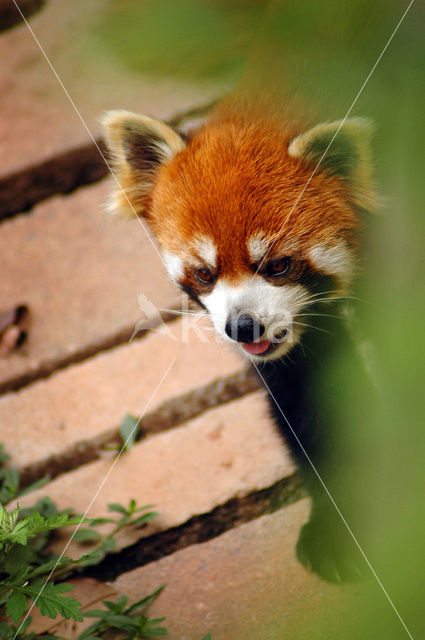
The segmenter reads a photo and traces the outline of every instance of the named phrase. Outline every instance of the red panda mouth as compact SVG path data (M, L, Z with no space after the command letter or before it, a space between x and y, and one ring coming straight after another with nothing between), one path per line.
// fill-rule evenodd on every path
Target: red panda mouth
M242 343L242 347L251 355L258 355L263 354L270 348L271 344L271 340L265 340L255 343Z

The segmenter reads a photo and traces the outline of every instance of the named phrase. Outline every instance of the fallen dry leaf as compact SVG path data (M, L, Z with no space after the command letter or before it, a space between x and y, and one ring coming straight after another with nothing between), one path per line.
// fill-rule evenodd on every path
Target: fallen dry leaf
M30 315L28 306L23 304L0 313L0 356L4 356L10 353L20 346L26 340L28 332Z

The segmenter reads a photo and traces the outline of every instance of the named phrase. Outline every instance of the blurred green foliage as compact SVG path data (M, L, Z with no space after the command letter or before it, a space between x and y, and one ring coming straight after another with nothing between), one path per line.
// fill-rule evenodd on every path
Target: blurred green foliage
M351 115L366 115L376 122L375 157L377 182L383 198L382 213L365 218L365 267L358 294L363 299L361 324L374 346L374 363L379 391L379 410L368 406L354 380L345 374L352 389L353 406L340 408L347 427L370 445L370 455L364 465L369 499L374 506L369 539L359 541L413 638L425 637L425 515L424 511L425 473L424 383L425 379L424 213L425 191L424 167L425 133L425 4L415 1L359 96L359 92L409 4L403 0L350 0L247 2L208 0L155 0L143 2L108 2L97 32L98 40L124 64L143 73L196 80L243 80L265 93L278 85L286 96L296 96L318 120L344 117L356 99ZM335 628L331 611L324 611L317 623L317 638L390 640L410 637L373 575L359 590L356 608L345 616L344 628ZM283 632L274 626L268 638L281 638ZM304 638L301 619L299 637ZM344 376L343 359L339 368Z
M193 0L113 0L106 3L103 19L99 22L97 32L100 38L126 66L144 73L179 77L192 80L233 75L240 69L249 49L256 28L263 15L265 2L250 0L227 0L213 2Z

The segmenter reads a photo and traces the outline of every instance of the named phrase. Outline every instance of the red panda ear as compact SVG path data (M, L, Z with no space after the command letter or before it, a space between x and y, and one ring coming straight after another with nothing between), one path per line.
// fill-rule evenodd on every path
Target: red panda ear
M330 173L344 180L348 186L353 203L363 209L370 210L376 207L376 199L373 186L371 160L371 147L370 142L373 130L372 122L365 118L353 118L346 120L320 124L293 139L288 147L288 155L311 163L313 169L319 163L318 170L325 169Z
M181 136L164 122L145 116L126 111L110 111L105 114L102 119L105 140L112 159L112 165L116 179L116 183L108 207L111 213L143 216L147 215L146 207L150 190L153 184L155 174L160 165L170 161L174 156L185 148L186 144Z

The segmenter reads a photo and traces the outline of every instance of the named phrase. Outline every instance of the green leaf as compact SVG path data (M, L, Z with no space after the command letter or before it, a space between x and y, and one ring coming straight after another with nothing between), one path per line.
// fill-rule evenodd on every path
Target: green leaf
M56 584L47 581L47 583L23 587L21 589L24 593L33 599L41 614L50 618L55 618L59 614L68 619L72 618L78 621L83 621L83 616L80 608L82 604L75 599L62 595L73 589L73 586L66 583Z
M109 537L105 537L102 541L101 546L104 551L108 553L114 550L116 543L116 541L114 537L108 536Z
M47 518L55 516L59 514L58 508L48 496L44 496L44 497L38 500L36 504L31 507L20 508L20 517L23 518L27 517L33 513L37 512L44 517Z
M20 588L21 585L25 584L27 577L28 572L29 574L30 567L24 566L17 570L9 580L5 586L9 589L16 588ZM6 597L5 601L8 598Z
M93 518L95 519L90 519L89 524L93 527L105 524L114 523L115 523L115 520L111 518Z
M86 523L89 520L84 518L78 517L72 517L68 514L61 514L52 518L48 518L44 523L42 528L38 530L46 531L73 525L77 525Z
M157 618L147 619L145 626L148 630L149 628L150 627L155 627L165 620L167 618L165 617L160 617L162 618Z
M27 603L25 595L21 591L13 590L12 594L8 600L6 604L6 614L9 615L16 624L20 621L26 609Z
M4 465L2 464L10 459L10 455L5 452L3 444L0 444L0 465Z
M162 585L153 592L147 596L136 602L124 611L127 615L133 613L137 610L141 610L149 605L161 592L164 588L165 585Z
M83 613L84 617L87 618L96 618L103 619L107 614L108 616L108 610L104 609L91 609L93 610L88 610Z
M115 613L121 613L123 612L128 601L128 600L127 596L123 595L122 595L117 598L115 602L109 601L102 601L103 604L111 611Z
M3 528L4 528L7 523L9 522L9 515L6 509L0 504L0 527Z
M120 435L125 449L129 450L134 444L137 438L140 428L138 424L138 419L130 414L126 414L121 424L120 429Z
M2 527L3 531L0 530L0 541L7 538L9 542L26 545L28 537L33 537L40 533L75 524L82 522L81 518L70 517L69 514L62 514L45 519L39 512L34 512L19 521L13 526L12 522L15 512L7 515L7 519L2 511L0 515L2 519Z
M97 640L98 637L97 632L100 631L103 623L101 622L95 622L87 628L78 636L78 640ZM102 640L102 638L99 638L99 640Z
M19 474L17 470L13 468L6 469L2 469L0 472L0 480L2 484L0 491L0 502L4 503L9 501L13 499L16 495L18 491L19 487Z
M149 512L131 521L131 525L136 527L140 527L145 525L153 519L157 517L159 515L158 512Z
M48 476L44 476L33 483L21 491L20 492L19 497L24 496L44 486L50 481L50 477Z
M29 567L30 565L38 562L38 556L32 547L28 545L24 546L15 544L8 551L2 560L2 571L4 571L10 575L15 574L23 567Z
M30 535L27 524L26 519L17 523L13 530L9 534L0 536L0 539L7 537L9 540L11 542L23 545L27 543L28 536Z
M89 543L94 541L98 541L101 537L100 533L94 529L87 528L85 529L80 529L75 532L73 539L81 543Z
M128 515L128 512L126 508L122 505L118 503L109 503L108 506L108 510L111 511L120 513L124 515Z
M8 624L3 622L0 622L0 638L3 640L13 640L15 633L11 626L11 625Z
M37 576L44 575L50 573L54 569L61 568L69 565L75 562L73 559L68 557L63 557L59 559L55 558L47 562L40 565L29 573L28 576L29 578L33 578Z
M207 633L202 639L203 640L212 640L212 636L211 633Z
M153 621L149 620L147 624L143 628L142 635L143 633L143 638L157 637L167 635L167 630L165 627L155 626L150 626L150 623L155 622L157 621Z
M22 635L26 632L30 625L32 621L32 617L30 616L29 616L21 623L20 628L20 634Z
M82 557L75 561L75 563L82 567L95 565L102 561L104 557L104 553L99 549L96 549L91 552L82 556Z
M156 505L150 504L146 505L144 505L134 510L134 512L146 511L147 509L151 509Z
M106 620L110 626L119 629L121 629L130 633L137 630L137 624L129 617L124 615L112 614L109 613Z
M121 595L116 599L115 604L116 607L118 612L123 612L128 602L128 597L125 595ZM104 604L107 605L109 601L103 601Z

